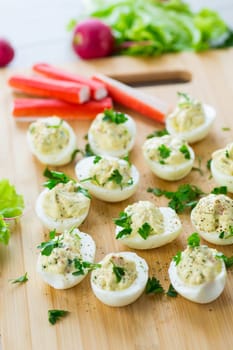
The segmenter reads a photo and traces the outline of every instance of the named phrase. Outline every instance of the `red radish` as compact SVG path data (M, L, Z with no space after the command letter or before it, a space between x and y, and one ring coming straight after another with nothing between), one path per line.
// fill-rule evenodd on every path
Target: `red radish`
M106 76L102 74L96 74L93 78L105 84L108 90L110 97L112 97L114 101L123 105L143 115L153 119L158 122L163 123L165 122L165 118L168 111L168 106L161 100L153 96L146 94L116 80Z
M105 24L99 20L91 18L92 19L87 19L82 21L78 23L74 30L73 42L72 43L75 51L81 58L86 59L97 58L104 57L109 55L113 52L114 42L114 38L112 34L111 29Z
M4 67L9 64L12 60L14 56L14 50L10 43L6 40L2 38L0 38L0 67Z
M18 98L14 99L13 108L12 113L16 120L23 121L28 121L37 119L39 117L43 117L47 116L56 115L68 120L71 119L94 119L98 113L102 113L105 109L109 109L113 107L112 100L109 96L99 101L92 100L88 102L81 104L72 104L64 101L53 99L26 98Z
M67 72L48 64L44 63L38 63L33 66L33 70L46 76L50 78L67 81L71 81L80 83L89 86L91 91L91 97L95 99L96 100L100 100L105 97L107 96L107 91L104 84L87 78L81 75Z
M70 102L75 103L83 103L89 100L90 96L90 87L79 83L67 81L63 81L41 77L30 77L23 75L15 75L10 78L8 82L11 87L18 89L26 93L39 96L56 98Z

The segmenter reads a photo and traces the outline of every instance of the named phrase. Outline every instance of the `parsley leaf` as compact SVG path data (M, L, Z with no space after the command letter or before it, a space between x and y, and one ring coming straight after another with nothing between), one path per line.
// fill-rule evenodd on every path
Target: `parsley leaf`
M138 230L139 235L145 240L147 239L150 234L153 230L153 229L146 221Z
M12 284L17 283L26 283L24 282L28 281L27 271L25 274L15 279L10 280Z
M128 119L124 113L113 111L115 110L109 109L105 109L103 113L104 113L103 121L105 121L112 122L116 124L120 124L125 123Z
M114 169L114 170L110 176L107 181L112 181L116 183L117 184L121 184L123 179L123 177L120 173L118 169Z
M222 231L219 235L219 238L222 239L227 239L233 236L233 226L229 226L229 232Z
M81 193L88 198L91 199L91 196L88 190L80 186L79 186L74 190L77 192Z
M176 255L173 257L173 262L174 260L176 267L178 265L181 260L181 258L182 252L180 251L178 251Z
M100 264L90 263L92 262L83 261L79 259L75 258L73 261L76 271L75 271L71 274L75 276L83 275L85 274L85 270L86 268L87 272L91 271L97 268L101 267L101 265Z
M122 238L124 236L130 235L131 231L132 233L132 229L131 227L132 221L131 216L128 216L128 214L124 212L120 212L119 217L119 218L114 219L114 223L118 226L122 227L124 229L120 231L119 231L116 237L116 239Z
M224 261L226 268L228 268L232 266L233 264L233 256L229 257L228 257L221 253L218 253L215 257L219 259L222 259Z
M96 155L92 149L91 148L90 144L88 142L85 146L85 149L83 153L84 157L96 156L94 155Z
M157 278L153 277L152 278L148 278L145 290L146 295L147 294L151 294L164 293L164 289L161 285L160 281Z
M50 170L47 167L44 171L43 175L49 179L42 185L50 189L54 188L57 184L62 183L67 183L70 181L76 182L74 180L64 173L62 172Z
M147 136L147 140L148 139L155 137L161 137L165 135L169 135L168 131L166 130L168 129L163 129L161 130L156 130L152 133Z
M71 162L74 161L75 158L77 153L81 152L81 150L77 149L75 149L71 155Z
M185 159L191 159L191 156L188 148L187 145L184 144L180 147L179 151L183 154Z
M170 284L167 292L166 293L167 296L173 297L177 297L178 293L177 292L174 288L172 284Z
M59 248L63 246L62 241L61 243L62 238L59 236L56 237L56 231L54 230L52 231L50 231L49 235L50 239L49 241L43 242L38 246L36 247L40 249L41 249L41 255L50 256L54 248Z
M173 191L167 191L165 190L148 188L147 190L148 192L152 192L154 195L159 196L163 195L170 200L168 204L168 206L175 210L178 214L179 213L183 212L186 208L188 208L192 209L197 204L198 200L203 193L201 189L196 186L188 184L182 184L178 187L177 191L171 192Z
M195 232L196 233L194 233L188 237L187 242L188 245L193 248L199 246L200 246L200 239L199 234Z
M129 159L129 154L128 154L121 159L125 160L127 162L130 167L131 165L131 163Z
M96 164L103 158L100 156L96 155L93 161L94 164Z
M62 310L55 309L51 310L48 310L48 318L49 322L53 325L62 317L66 316L69 312L65 310Z
M226 186L222 186L220 187L216 187L210 192L213 194L217 194L215 195L222 194L227 194L227 188Z
M166 146L167 145L161 144L158 148L160 158L165 159L169 157L171 152L171 149Z
M119 283L124 275L125 275L125 269L122 267L115 265L113 261L111 261L111 262L113 266L113 273L115 274L117 283Z
M225 153L226 158L230 158L230 155L228 150L226 150Z

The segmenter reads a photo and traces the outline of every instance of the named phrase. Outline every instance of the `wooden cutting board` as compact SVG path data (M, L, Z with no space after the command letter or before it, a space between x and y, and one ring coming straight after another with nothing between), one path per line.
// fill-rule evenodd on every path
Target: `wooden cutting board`
M1 332L3 350L31 349L55 350L72 349L85 350L143 350L166 349L232 349L233 339L232 325L233 321L233 270L229 269L227 284L223 294L214 302L204 305L195 304L179 296L175 299L160 295L150 296L144 295L133 304L122 308L111 308L100 303L93 295L90 286L89 276L80 284L68 290L58 291L51 288L42 281L35 268L38 254L37 245L46 239L46 231L35 214L34 208L36 199L42 188L44 167L30 154L25 135L29 123L16 123L11 117L12 96L5 79L13 72L6 69L0 72L0 114L1 118L0 137L0 177L9 179L24 196L26 208L20 223L15 226L9 245L0 247L1 284L0 292ZM175 190L180 183L193 183L208 192L216 185L210 177L205 165L213 151L232 141L233 120L232 115L233 87L233 50L197 54L186 53L155 58L140 59L125 57L118 57L66 65L67 69L88 75L94 72L101 72L129 82L135 80L140 81L149 79L152 85L148 87L140 88L149 94L157 96L167 101L171 106L175 104L177 91L187 92L216 108L217 119L211 132L206 139L193 146L197 157L201 157L204 176L193 171L182 181L171 183L160 180L151 173L142 157L141 147L147 135L161 126L150 120L119 106L117 108L134 116L138 129L137 141L130 158L141 172L140 186L136 194L126 201L114 204L106 203L93 199L88 217L81 227L83 231L91 234L97 245L97 262L109 252L130 250L114 239L114 226L112 219L130 203L140 200L150 200L158 205L167 205L167 199L154 197L146 191L147 187L157 187ZM169 285L167 269L172 257L186 246L186 237L193 232L188 213L180 215L183 225L183 231L180 237L166 246L148 251L136 251L139 255L146 259L150 267L150 276L157 276L166 290ZM91 121L74 121L70 123L76 131L78 147L83 148L85 143L84 139ZM70 314L53 326L48 323L47 309L62 309L69 310ZM8 280L23 275L27 270L30 280L22 285L12 285ZM190 80L180 84L153 85L153 80L165 80ZM74 163L59 169L74 177ZM233 254L233 247L216 247L228 256ZM223 131L222 127L230 127L231 131Z

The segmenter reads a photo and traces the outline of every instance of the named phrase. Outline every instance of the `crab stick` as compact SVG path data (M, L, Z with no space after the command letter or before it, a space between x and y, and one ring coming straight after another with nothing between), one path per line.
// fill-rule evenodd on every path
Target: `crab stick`
M90 99L90 87L79 83L63 81L41 77L29 77L22 75L14 75L8 81L10 86L17 89L29 94L43 97L47 97L56 98L66 101L80 104L85 102Z
M14 99L13 104L13 109L12 113L16 120L23 121L27 121L34 120L40 117L55 115L59 116L65 119L91 119L95 118L96 114L102 112L106 109L112 108L112 100L109 96L100 101L96 101L92 100L88 102L81 104L73 104L65 102L60 100L52 99L26 98L18 98Z
M74 74L67 72L48 64L44 63L38 63L33 66L33 70L36 72L40 73L50 78L67 81L77 82L86 85L90 87L91 93L91 97L96 100L99 100L107 96L107 90L104 84L100 82L95 81L91 79L86 78L80 75Z
M108 77L102 74L97 74L92 77L96 80L104 83L108 90L109 94L113 99L114 101L123 105L143 115L153 119L159 122L164 123L166 114L168 111L168 106L164 102L153 96L146 94L116 80Z

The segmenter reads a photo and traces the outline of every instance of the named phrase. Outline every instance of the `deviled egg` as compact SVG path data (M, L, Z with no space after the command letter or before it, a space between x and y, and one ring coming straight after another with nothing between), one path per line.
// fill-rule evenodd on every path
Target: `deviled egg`
M219 185L223 186L227 186L228 191L232 193L233 193L233 143L229 143L225 148L215 151L212 155L211 168L211 172L214 179Z
M87 190L74 181L70 181L66 183L59 183L51 189L45 188L40 194L36 202L36 212L38 216L45 226L49 229L56 229L57 232L62 232L74 226L78 227L84 220L88 214L90 205L90 196Z
M27 139L29 147L31 151L38 159L41 163L49 165L64 165L71 162L73 153L77 149L76 142L76 137L74 132L70 125L66 122L58 117L50 117L48 118L44 118L30 124L29 128L27 132Z
M124 306L134 302L135 300L139 298L144 291L148 278L148 266L145 260L140 257L136 254L131 252L122 252L118 253L111 253L104 257L104 259L99 263L101 267L91 272L91 283L92 289L96 297L102 302L107 305L116 307L120 306Z
M37 270L45 282L54 288L59 289L65 289L73 287L82 281L90 270L100 267L98 266L100 265L92 263L94 262L96 247L94 240L86 233L82 232L77 229L73 229L65 232L59 236L54 235L52 239L46 242L44 242L38 247L41 248L37 263Z
M135 141L136 130L136 126L134 121L129 115L111 110L107 109L102 113L98 114L94 121L92 123L89 129L88 134L88 141L93 152L98 155L104 156L123 157L129 153L133 146Z
M116 238L120 240L124 244L131 248L140 249L150 249L162 246L174 240L181 232L182 226L179 218L175 211L172 208L164 207L159 208L149 201L140 201L126 207L124 211L120 213L120 217L114 220L116 225Z
M218 298L224 289L226 281L226 270L224 261L221 258L221 254L216 250L204 245L191 246L189 245L183 252L179 252L173 259L171 263L168 271L171 283L176 291L185 298L197 303L208 303Z
M222 245L226 245L233 244L233 200L227 196L221 194L217 195L213 194L209 194L208 196L201 198L196 206L191 213L191 220L193 225L198 233L207 241L214 244Z
M194 151L192 149L186 142L182 140L178 137L174 137L170 135L165 135L161 137L154 137L147 139L143 145L143 154L146 161L153 173L159 177L166 180L172 181L181 179L185 177L192 169L195 157Z
M216 116L216 112L211 106L204 104L197 100L192 98L187 94L183 93L178 93L179 99L177 106L173 112L166 118L166 128L170 134L174 136L178 136L185 140L189 143L194 143L201 140L207 136L214 121Z
M135 193L138 187L139 181L139 173L135 166L125 160L112 157L107 157L93 156L85 158L78 162L75 168L76 176L83 187L87 188L90 193L97 198L109 202L118 202L127 199Z

